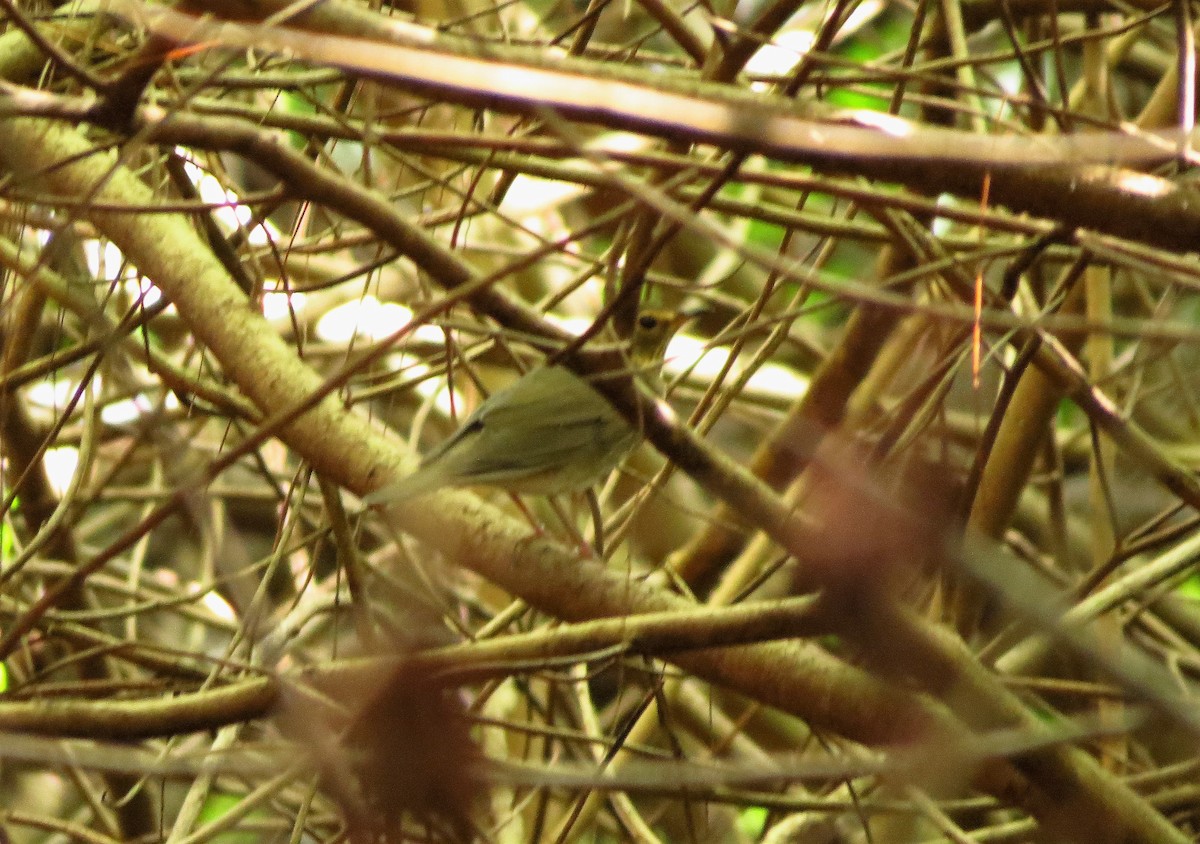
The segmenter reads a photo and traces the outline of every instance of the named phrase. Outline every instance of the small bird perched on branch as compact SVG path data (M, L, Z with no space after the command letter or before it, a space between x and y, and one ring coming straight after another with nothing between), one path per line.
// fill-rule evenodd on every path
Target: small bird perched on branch
M412 474L365 497L368 505L397 502L445 487L485 485L516 493L550 495L585 489L605 478L636 446L642 436L584 379L561 366L543 366L527 373L510 386L491 395L465 421L457 431L431 451ZM666 349L671 337L693 315L650 308L639 313L629 347L629 357L637 375L656 388Z

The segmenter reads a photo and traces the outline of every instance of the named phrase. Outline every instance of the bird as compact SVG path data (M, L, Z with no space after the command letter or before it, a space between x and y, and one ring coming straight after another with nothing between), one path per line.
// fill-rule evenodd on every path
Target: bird
M532 370L512 384L488 397L463 423L458 430L428 453L414 472L366 496L367 506L399 502L446 487L489 486L513 493L551 495L588 489L607 476L638 444L642 436L589 382L564 367L549 364ZM629 345L629 358L639 376L658 392L660 368L670 339L694 314L658 309L643 309L638 315Z

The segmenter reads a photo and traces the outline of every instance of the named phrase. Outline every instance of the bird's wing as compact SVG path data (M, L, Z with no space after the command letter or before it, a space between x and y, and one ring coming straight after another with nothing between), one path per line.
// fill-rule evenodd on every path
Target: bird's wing
M368 503L400 500L429 492L444 486L492 484L516 491L550 493L588 486L613 468L638 440L635 432L608 402L578 376L556 366L532 371L507 388L494 394L469 416L456 432L429 452L415 472L368 497Z
M447 463L447 471L460 477L459 483L509 483L525 476L534 476L573 466L598 465L594 472L582 472L583 476L606 473L636 439L631 429L609 403L581 379L566 370L554 367L534 371L494 396L469 417L460 430L428 457L426 464Z

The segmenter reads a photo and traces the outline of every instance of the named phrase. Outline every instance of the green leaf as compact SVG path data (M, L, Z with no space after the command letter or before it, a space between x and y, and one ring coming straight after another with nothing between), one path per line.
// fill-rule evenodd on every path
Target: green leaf
M758 839L762 835L769 815L768 810L762 807L748 807L738 814L737 825L740 831L747 837L751 839Z
M231 794L213 793L207 799L199 814L198 821L201 826L219 820L241 803L243 797ZM262 837L257 833L248 831L228 830L208 839L216 844L256 844ZM265 817L261 811L255 811L248 814L247 819Z

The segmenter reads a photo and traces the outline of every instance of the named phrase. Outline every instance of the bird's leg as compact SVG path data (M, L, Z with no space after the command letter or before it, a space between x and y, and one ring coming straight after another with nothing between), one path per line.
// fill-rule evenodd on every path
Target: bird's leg
M545 536L546 532L540 521L525 504L517 493L510 492L508 495L512 501L525 517L533 529L536 537L541 538Z
M597 533L599 545L594 546L589 544L580 534L576 528L574 514L564 513L556 499L549 499L554 511L565 528L572 536L580 552L584 557L591 558L602 554L602 529ZM543 538L547 536L547 530L539 518L529 509L518 495L514 493L509 493L510 498L526 518L534 532L532 538ZM599 507L595 499L594 494L589 491L589 501L591 505L591 512L594 519L599 519ZM596 521L597 526L602 526L602 521Z

